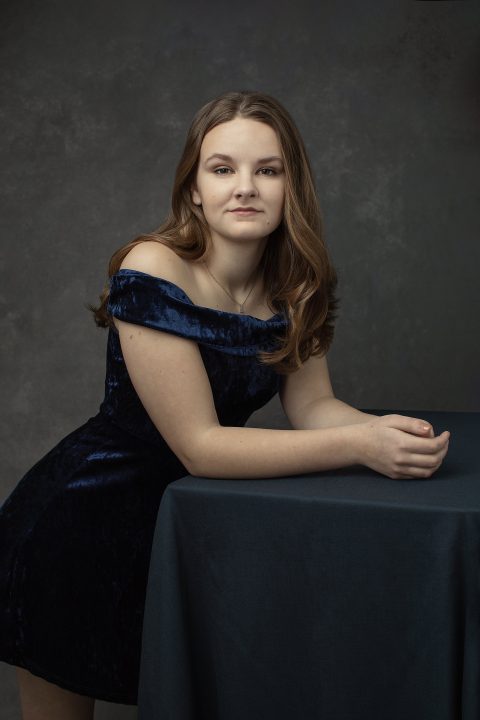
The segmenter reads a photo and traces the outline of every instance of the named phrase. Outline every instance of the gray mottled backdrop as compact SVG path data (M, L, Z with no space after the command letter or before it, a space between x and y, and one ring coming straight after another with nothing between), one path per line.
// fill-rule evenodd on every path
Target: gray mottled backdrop
M314 169L329 245L338 272L341 312L329 361L337 396L362 408L480 410L479 355L480 181L480 15L478 2L306 1L246 4L109 0L3 0L0 20L1 124L1 215L2 465L0 499L10 491L24 472L60 438L97 412L102 395L106 332L96 328L84 305L98 297L111 253L138 233L158 227L168 209L174 171L188 126L196 109L220 93L232 89L258 89L276 96L291 112L305 140ZM284 421L275 402L251 422L278 425ZM10 682L11 707L2 706L3 718L18 718L14 687ZM119 717L107 707L104 717Z

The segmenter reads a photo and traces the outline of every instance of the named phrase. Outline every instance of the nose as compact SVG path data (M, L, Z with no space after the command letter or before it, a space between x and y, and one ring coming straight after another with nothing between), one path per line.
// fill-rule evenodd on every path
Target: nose
M248 196L252 196L257 195L258 191L253 178L251 174L248 171L243 173L238 173L237 178L237 186L235 190L235 197Z

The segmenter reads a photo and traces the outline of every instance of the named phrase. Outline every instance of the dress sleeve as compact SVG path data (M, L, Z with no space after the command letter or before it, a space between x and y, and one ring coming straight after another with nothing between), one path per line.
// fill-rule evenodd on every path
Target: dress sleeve
M195 327L191 313L192 304L187 295L177 286L170 282L138 271L121 270L110 278L110 291L107 309L112 316L124 321L159 330L170 332L196 340L200 339L199 326Z
M121 269L110 278L110 291L107 309L112 316L124 321L175 334L219 350L232 354L249 356L257 354L261 350L271 350L285 330L286 321L279 315L265 321L249 316L221 311L211 308L195 305L181 288L167 280L138 271L127 269Z

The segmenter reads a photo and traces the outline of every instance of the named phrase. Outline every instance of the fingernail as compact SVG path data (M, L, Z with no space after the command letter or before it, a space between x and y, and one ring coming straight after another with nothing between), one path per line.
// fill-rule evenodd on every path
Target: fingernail
M430 429L430 426L425 424L422 427L422 429L426 431Z

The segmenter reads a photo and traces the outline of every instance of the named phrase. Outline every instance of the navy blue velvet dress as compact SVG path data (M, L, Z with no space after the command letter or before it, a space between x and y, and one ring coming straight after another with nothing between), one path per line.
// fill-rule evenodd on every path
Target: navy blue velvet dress
M0 508L0 658L75 692L114 702L136 704L144 606L152 539L159 505L166 484L189 473L167 445L151 421L129 379L116 329L110 329L108 339L105 396L98 413L64 438L28 471ZM211 385L220 424L241 427L252 412L267 402L278 390L279 376L272 367L258 362L257 351L273 349L285 332L286 320L280 313L267 320L196 306L177 285L138 271L121 270L111 278L108 310L119 319L175 334L197 342Z

